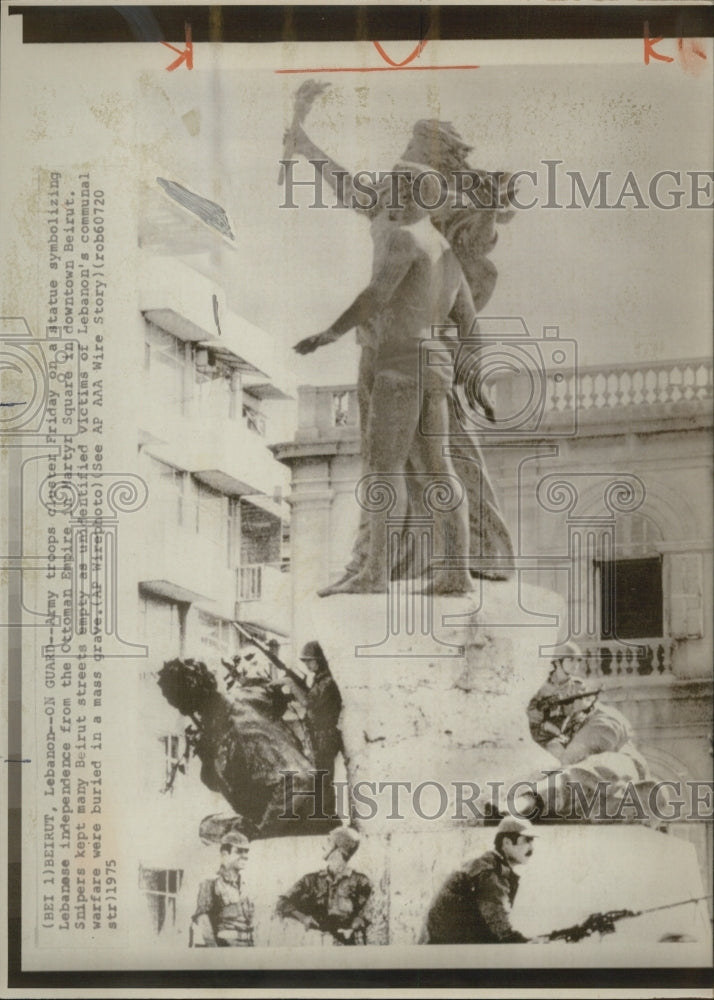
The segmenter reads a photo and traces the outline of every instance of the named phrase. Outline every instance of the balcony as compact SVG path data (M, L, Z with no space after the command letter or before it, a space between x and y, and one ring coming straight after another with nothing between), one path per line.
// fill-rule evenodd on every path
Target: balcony
M251 602L261 600L263 592L263 571L268 569L262 564L254 564L240 567L237 572L238 574L238 602Z
M674 640L667 638L656 639L628 640L628 645L615 641L605 641L583 648L584 661L580 671L583 677L612 682L670 681L674 679L673 662L673 655L676 644Z
M578 431L612 422L627 420L632 427L640 422L675 421L679 418L688 422L700 415L710 414L712 395L712 363L710 359L693 359L679 362L670 361L583 367L544 372L541 384L542 408L539 419L543 430L551 433L571 425L575 416ZM493 392L496 414L517 413L528 406L534 386L530 376L520 373L512 377L493 377Z
M240 419L193 418L176 413L176 407L167 402L163 406L158 399L142 421L142 428L147 436L146 450L153 457L160 461L191 473L205 484L226 494L235 496L261 494L271 497L286 491L288 480L287 470L273 456L264 439Z
M224 357L241 372L246 388L261 398L292 398L295 394L294 376L282 360L283 349L273 335L255 326L228 307L226 293L221 285L176 259L160 257L144 251L138 268L139 282L138 306L147 320L179 339L204 345L219 357Z

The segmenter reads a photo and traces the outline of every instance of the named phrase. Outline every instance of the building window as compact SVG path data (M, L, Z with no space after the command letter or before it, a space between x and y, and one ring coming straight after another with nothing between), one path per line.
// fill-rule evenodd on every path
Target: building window
M663 636L663 606L662 561L660 557L606 561L598 563L599 579L601 638L605 640L620 640L658 638Z
M218 564L220 566L225 551L228 528L228 511L226 495L212 489L199 482L195 482L196 508L196 533L201 537L201 542L212 547Z
M279 517L247 501L241 503L241 565L270 564L279 565L281 561L282 532L283 526Z
M177 770L185 754L185 737L172 734L159 737L159 741L163 749L164 767L165 787L170 793L173 792L174 784Z
M145 868L141 866L139 872L139 887L145 896L148 904L154 930L158 935L168 928L174 928L176 924L176 903L183 877L183 869L168 869Z
M639 512L621 515L617 519L615 532L616 554L619 559L633 559L654 556L658 554L658 546L662 539L661 532L655 523L646 515Z
M226 555L227 561L227 568L233 569L239 565L241 549L241 510L240 499L235 497L229 497L228 502L227 545Z
M187 474L183 471L153 459L152 463L156 473L157 480L156 487L157 497L162 507L161 516L166 519L169 524L180 526L184 524L185 516L185 499Z

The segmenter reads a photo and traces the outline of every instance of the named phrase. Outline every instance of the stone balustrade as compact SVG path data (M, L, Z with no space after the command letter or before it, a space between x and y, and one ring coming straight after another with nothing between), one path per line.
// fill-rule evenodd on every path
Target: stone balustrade
M710 400L712 396L712 361L707 359L694 359L689 361L620 365L603 368L584 368L576 372L547 374L546 411L561 411L570 407L574 398L580 411L641 406L692 400Z
M556 421L558 415L576 408L582 421L602 410L627 409L631 412L636 408L645 415L646 408L687 402L709 404L713 397L713 364L707 357L674 362L670 361L594 366L542 373L543 411L542 421L545 428L550 414ZM312 394L311 405L301 410L301 427L314 426L323 434L330 429L343 433L354 433L359 423L355 386L304 387L301 391L301 402L307 403L306 394ZM497 412L500 400L508 400L515 395L514 386L520 376L497 376L492 380Z
M675 644L669 637L652 639L632 640L627 645L616 641L601 640L596 644L583 649L584 659L580 672L584 678L595 678L599 680L636 681L645 678L673 678L672 654Z

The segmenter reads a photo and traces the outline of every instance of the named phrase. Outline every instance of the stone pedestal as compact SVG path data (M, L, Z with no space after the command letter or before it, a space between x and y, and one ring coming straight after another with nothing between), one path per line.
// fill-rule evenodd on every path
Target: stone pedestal
M525 708L550 671L549 647L557 642L560 598L546 591L529 588L524 606L538 609L545 617L522 616L515 583L484 583L480 596L428 597L403 591L386 595L336 595L301 606L300 640L315 639L321 643L343 698L342 728L348 779L353 797L352 818L356 825L370 835L480 820L485 800L496 802L513 783L558 766L557 761L531 739Z

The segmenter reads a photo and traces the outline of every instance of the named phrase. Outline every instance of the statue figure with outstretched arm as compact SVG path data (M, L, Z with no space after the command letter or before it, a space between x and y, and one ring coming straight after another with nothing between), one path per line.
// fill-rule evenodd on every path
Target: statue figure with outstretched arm
M498 273L487 255L496 243L496 224L508 221L513 215L501 197L509 175L493 175L471 168L465 159L470 148L449 123L423 119L415 124L404 159L418 161L422 170L438 170L451 188L461 192L462 207L456 207L450 196L442 208L430 213L430 224L445 236L461 265L476 311L482 310L492 293ZM502 580L509 576L513 552L510 534L500 512L473 426L465 423L450 391L447 401L451 462L469 497L470 575ZM310 140L302 126L311 102L321 93L325 86L312 83L309 93L300 88L292 127L286 135L286 159L298 154L312 162L344 203L369 219L375 248L373 272L380 266L379 259L384 247L382 232L390 220L385 209L393 197L391 183L384 184L376 204L361 208L349 173ZM367 470L367 441L370 406L375 378L378 337L374 319L366 319L355 328L361 349L357 386L363 468ZM365 558L368 535L367 516L364 511L351 558L338 585L350 580L359 570ZM409 505L420 507L418 476L420 456L415 451L407 459ZM334 330L307 340L300 346L301 354L335 340ZM489 560L489 567L479 566L479 560ZM320 593L333 593L332 586Z
M459 263L445 238L429 223L428 211L415 201L412 184L406 178L424 171L419 164L401 164L406 176L400 179L400 206L385 212L375 238L375 260L371 282L327 330L300 342L295 349L302 354L332 342L356 326L372 323L377 335L374 381L371 392L365 439L364 469L378 480L381 474L395 492L389 522L407 525L408 507L406 467L411 455L426 480L454 482L457 478L445 441L449 426L448 396L452 388L453 366L450 362L458 346L445 330L440 337L431 336L433 328L448 324L450 315L456 319L460 335L477 344L478 328L472 297ZM432 570L428 588L437 593L464 593L473 589L468 568L469 533L468 500L464 498L434 519L434 553L459 557L450 565L424 567ZM386 591L391 568L387 561L387 521L382 510L368 514L368 542L366 556L354 574L331 588L332 593ZM483 393L471 401L492 421L494 411ZM420 346L426 340L430 341L431 362L420 371Z

